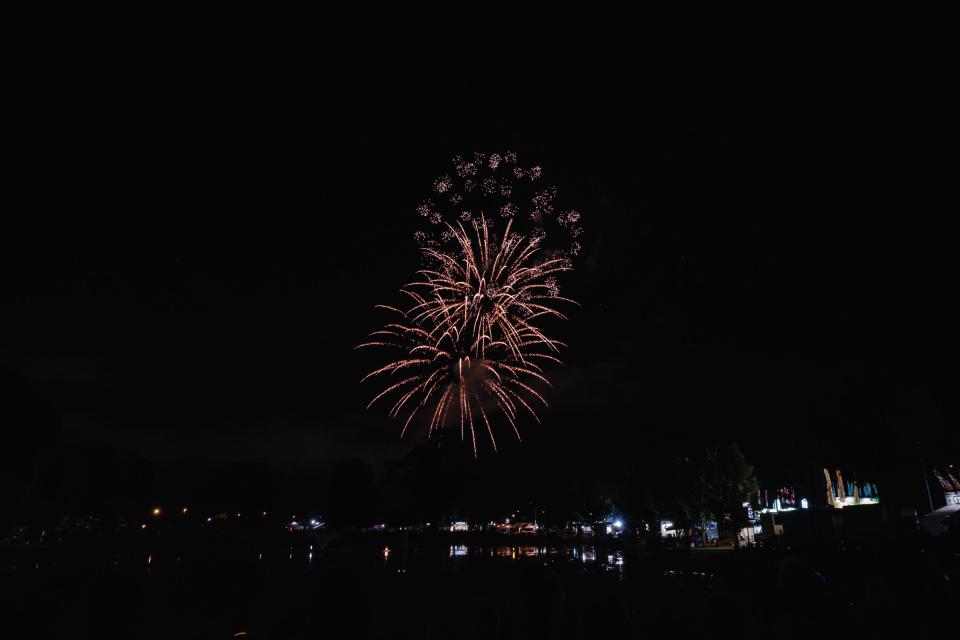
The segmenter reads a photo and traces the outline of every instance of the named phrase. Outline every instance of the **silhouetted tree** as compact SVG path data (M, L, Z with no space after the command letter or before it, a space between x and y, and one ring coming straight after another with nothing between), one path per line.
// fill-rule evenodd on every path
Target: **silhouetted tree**
M719 517L719 525L738 530L749 523L743 503L748 501L758 492L759 484L754 474L754 468L746 460L735 443L708 450L704 470L704 494L706 502L712 505L713 510Z

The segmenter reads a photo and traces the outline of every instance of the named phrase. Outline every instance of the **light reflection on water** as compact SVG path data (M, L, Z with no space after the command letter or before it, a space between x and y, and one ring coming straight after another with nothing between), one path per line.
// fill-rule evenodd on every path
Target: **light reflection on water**
M561 545L553 546L524 543L512 545L488 545L454 544L441 547L452 562L473 557L499 561L503 560L527 562L537 560L547 563L560 562L574 562L579 565L622 574L624 563L623 552L601 548L600 553L593 545ZM300 547L288 546L284 555L282 546L275 554L261 548L243 556L259 566L285 566L291 569L300 568L310 571L322 571L331 567L366 566L371 557L368 551L354 548L329 550L318 549L311 544ZM376 549L380 566L390 572L406 573L410 566L420 566L433 553L427 549L383 546ZM179 554L172 558L148 549L136 558L125 559L118 555L108 560L113 567L132 566L145 572L164 571L192 562L190 557L183 558ZM46 570L57 566L57 561L42 563L32 559L22 567L34 570ZM10 572L16 570L19 563L14 562L7 567Z
M624 564L623 551L610 551L598 561L597 549L593 546L566 546L562 547L526 545L502 545L489 547L481 546L471 546L464 544L449 545L448 558L483 557L493 557L514 560L528 558L555 559L569 559L578 561L584 564L595 564L611 571L622 572Z
M607 555L607 566L623 567L623 559L622 552L618 551Z

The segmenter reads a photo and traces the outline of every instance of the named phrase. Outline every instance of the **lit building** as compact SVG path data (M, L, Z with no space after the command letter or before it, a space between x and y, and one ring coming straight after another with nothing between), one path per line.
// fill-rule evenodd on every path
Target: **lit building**
M851 506L879 503L879 495L876 485L872 483L845 480L840 469L835 470L836 484L833 483L829 470L824 467L823 472L825 480L826 500L828 505L840 509Z

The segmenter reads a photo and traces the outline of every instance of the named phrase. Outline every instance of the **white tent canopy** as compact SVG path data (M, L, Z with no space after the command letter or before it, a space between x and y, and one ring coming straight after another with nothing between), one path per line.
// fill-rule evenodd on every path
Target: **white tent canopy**
M960 505L952 504L943 507L925 515L920 518L920 525L923 530L932 535L942 535L952 526L960 526Z

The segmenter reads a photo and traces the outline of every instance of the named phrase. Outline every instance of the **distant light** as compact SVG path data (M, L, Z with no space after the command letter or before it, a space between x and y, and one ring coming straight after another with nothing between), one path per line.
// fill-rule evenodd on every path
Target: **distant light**
M207 517L206 520L207 522L211 522L212 521L212 517Z
M152 515L157 516L159 516L161 512L161 511L160 507L156 507L152 509Z
M185 514L188 512L188 508L187 507L183 507L182 509L182 513Z
M264 517L267 516L267 512L265 511L263 511L262 514Z
M809 504L807 499L802 497L801 502L801 508L803 509L807 509L809 508Z
M388 558L391 552L390 548L387 546L385 546L383 551L384 559Z
M141 529L146 529L146 524L141 524Z
M237 513L237 517L241 517L241 513Z
M622 528L623 525L622 520L618 519L614 521L613 526L618 529Z

